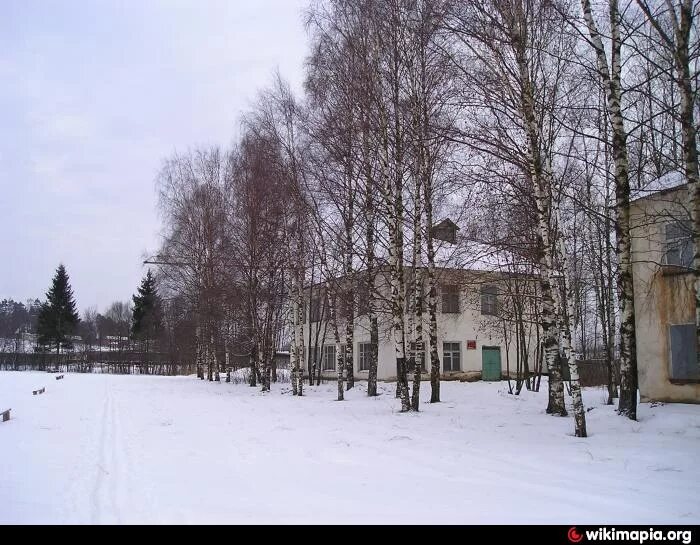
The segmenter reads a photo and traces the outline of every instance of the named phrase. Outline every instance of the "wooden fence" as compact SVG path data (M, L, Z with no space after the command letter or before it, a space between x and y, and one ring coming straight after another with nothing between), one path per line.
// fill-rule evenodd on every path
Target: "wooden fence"
M138 374L161 375L173 375L188 374L193 372L193 366L172 362L169 354L157 353L125 352L110 352L88 351L89 352L59 354L51 353L0 353L0 370L11 371L54 371L79 373Z
M579 374L581 385L585 387L606 386L608 382L608 373L606 360L579 360L578 365ZM563 365L562 372L564 380L570 380L568 365Z

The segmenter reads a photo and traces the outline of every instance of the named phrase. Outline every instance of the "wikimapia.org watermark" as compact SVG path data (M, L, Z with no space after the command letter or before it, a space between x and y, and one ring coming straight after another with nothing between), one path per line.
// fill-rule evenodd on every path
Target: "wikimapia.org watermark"
M652 528L641 530L621 530L614 528L601 527L595 530L589 530L579 531L576 527L572 527L568 532L567 536L570 542L576 544L584 542L611 541L621 541L634 542L642 544L651 541L674 541L689 545L692 541L692 530L656 530Z

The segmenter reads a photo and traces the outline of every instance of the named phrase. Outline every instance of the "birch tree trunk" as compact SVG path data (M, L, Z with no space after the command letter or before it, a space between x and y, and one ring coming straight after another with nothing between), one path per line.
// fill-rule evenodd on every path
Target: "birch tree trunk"
M258 355L258 359L260 363L261 371L262 392L270 392L269 369L269 364L267 356L267 342L264 341L259 348Z
M230 355L230 348L231 326L230 316L227 320L226 328L225 347L225 358L224 362L227 375L226 379L227 384L232 382L232 377Z
M389 251L392 319L392 334L394 345L397 379L397 397L401 399L402 412L410 411L410 404L407 377L405 345L405 325L404 318L405 302L404 297L403 234L403 219L404 215L403 202L403 187L402 172L399 170L392 179L392 175L387 177L386 200L390 203L388 220L389 228Z
M406 367L404 310L403 222L404 217L403 196L403 157L401 123L398 117L400 113L399 83L398 79L399 59L397 38L394 34L391 38L393 43L392 72L390 84L392 92L390 102L393 108L393 128L390 124L388 113L383 104L379 102L379 124L378 131L381 136L381 151L380 155L381 171L381 188L386 214L386 221L389 233L389 260L390 294L392 321L391 329L393 341L396 367L396 397L401 399L403 413L411 410L408 389ZM390 133L392 134L393 146L390 152ZM393 31L397 33L395 21Z
M196 326L195 343L195 359L197 372L197 376L199 379L204 380L203 361L203 346L201 340L201 327L199 324Z
M435 254L432 242L433 189L435 180L435 166L439 155L445 155L445 141L442 131L435 131L432 124L444 119L441 110L445 101L441 95L450 73L439 62L440 55L436 56L432 46L440 48L444 45L438 37L445 16L443 3L426 1L413 4L413 9L411 42L414 49L411 59L411 76L415 162L414 213L413 306L415 326L414 337L416 351L415 355L414 382L412 401L412 410L419 411L420 385L426 354L424 334L425 292L425 272L423 264L423 233L427 240L429 289L433 289L433 297L430 322L431 384L431 402L438 402L440 398L440 367L437 349L437 329L435 279ZM423 214L428 217L424 228Z
M397 175L397 181L391 184L389 190L393 201L392 216L389 221L390 241L391 296L392 320L392 331L396 361L397 379L397 395L401 400L402 412L410 411L410 405L407 376L405 345L405 332L404 311L405 307L404 292L403 241L403 209L402 182Z
M296 284L296 307L295 348L297 352L296 362L297 372L297 396L303 396L303 364L302 360L303 356L304 334L304 324L303 319L304 307L303 266L298 269Z
M558 241L558 255L562 268L563 286L566 302L566 308L562 308L561 312L563 317L562 340L563 347L568 363L570 373L571 393L573 402L575 425L575 436L583 438L587 436L585 409L583 402L578 367L578 357L572 342L572 333L575 329L574 317L575 315L574 296L571 279L573 272L570 268L563 237L563 233L560 229Z
M337 321L336 298L331 294L331 301L329 306L330 310L330 316L334 339L335 345L337 380L337 401L344 401L344 379L343 374L345 366L345 357L341 349L341 345L340 334Z
M429 339L431 394L431 403L440 403L440 368L441 364L439 356L438 345L437 304L437 289L435 267L435 248L431 232L433 221L432 189L431 185L427 184L424 188L425 198L425 226L427 242L427 280L428 302L429 324Z
M354 309L355 291L353 273L353 265L352 261L353 253L353 227L350 222L346 222L345 274L348 283L344 291L345 321L345 352L343 355L344 363L346 370L346 386L347 390L354 388L354 332L355 322ZM351 218L353 215L353 198L352 191L348 191L348 213Z
M415 346L414 378L411 405L412 410L419 411L420 397L420 387L422 376L423 363L425 355L425 351L423 333L423 311L424 305L422 291L422 278L423 280L422 268L418 268L416 271L417 280L414 281L416 285L415 288L417 290L415 308L415 334L414 338Z
M636 421L637 399L637 372L634 291L632 271L629 198L630 192L628 165L627 138L621 106L621 49L620 16L617 0L609 0L609 15L611 30L611 62L609 66L604 45L595 23L590 0L581 0L584 19L588 28L591 44L596 55L598 72L607 97L607 110L611 126L613 159L615 167L615 190L616 198L615 217L616 249L619 271L617 276L618 302L620 310L620 386L619 413Z
M303 315L304 309L303 268L303 256L298 230L294 229L288 242L290 251L287 258L290 264L289 271L289 298L292 302L291 323L293 333L290 354L290 375L293 396L303 396L303 356L304 336Z
M299 348L300 344L299 339L299 331L300 313L298 297L298 293L295 285L296 275L293 270L290 272L291 282L289 288L289 297L292 302L292 326L293 330L292 343L290 354L290 377L292 388L292 396L298 396L298 385L296 375L300 359Z
M354 239L355 211L354 201L355 195L353 177L354 179L352 135L348 139L348 146L345 171L345 193L344 222L344 270L346 283L341 291L345 317L345 351L343 355L346 377L346 386L347 390L354 388L354 359L353 355L355 318L354 313L355 288L353 274Z
M557 301L553 267L551 256L552 250L552 244L547 219L549 208L540 194L537 198L538 233L541 249L541 266L542 270L540 284L541 296L540 323L542 327L542 338L545 361L548 369L549 397L547 413L557 416L566 416L567 412L565 407L564 388L559 354L558 325L557 310L560 306ZM535 190L539 195L541 190Z
M411 409L419 412L420 396L420 385L422 376L423 340L423 318L422 259L422 209L421 178L422 162L419 158L419 167L415 177L414 199L415 203L413 227L414 232L412 265L413 273L411 290L413 299L412 309L414 314L412 332L412 355L414 367L413 388L411 400Z
M219 360L216 354L216 346L215 341L213 333L210 338L210 344L211 348L210 352L211 354L212 364L214 376L214 380L217 382L221 382Z
M543 333L543 347L549 374L549 401L547 409L548 414L567 416L564 398L564 389L559 358L559 351L557 309L558 309L554 265L555 250L551 230L551 178L546 171L542 154L542 145L535 111L534 90L529 71L524 36L514 31L513 40L516 61L520 78L520 108L528 144L528 160L535 201L540 251L541 281L541 308L540 317Z
M252 347L250 355L250 366L249 387L257 387L257 365L258 349L258 345L257 340L255 340Z
M206 355L205 359L207 366L207 380L212 383L214 379L213 376L213 362L211 356L211 346L207 340L205 353Z
M616 304L615 289L615 275L613 267L613 254L614 250L611 241L611 220L609 212L610 208L609 203L610 199L609 190L609 186L606 173L605 220L605 268L607 284L607 303L606 307L607 317L607 334L608 342L606 355L609 367L609 383L608 387L611 406L614 399L619 399L618 382L618 373L614 359L616 342L616 317L615 308ZM608 147L606 145L606 157Z
M363 132L365 182L366 246L366 284L367 288L366 292L369 324L370 328L370 355L367 392L369 397L377 396L378 358L378 322L375 299L376 295L376 267L375 244L376 239L375 224L375 203L373 194L375 189L369 158L370 150L367 126Z
M405 28L405 21L403 21L403 6L398 3L390 5L391 29L389 40L390 48L390 98L392 117L392 131L393 157L391 175L389 179L391 185L389 193L393 201L389 216L391 248L390 259L392 266L392 310L393 330L398 376L397 387L401 401L402 412L410 411L410 403L406 359L404 248L404 217L405 211L403 199L405 159L402 82L402 72L404 68L402 49L401 34Z

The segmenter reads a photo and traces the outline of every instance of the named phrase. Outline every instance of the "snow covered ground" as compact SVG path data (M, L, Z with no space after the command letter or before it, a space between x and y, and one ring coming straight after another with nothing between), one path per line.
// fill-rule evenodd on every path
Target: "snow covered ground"
M306 398L288 396L289 385L277 385L268 396L241 384L212 384L189 378L93 375L70 375L58 382L48 373L0 373L0 410L12 407L12 420L0 424L0 523L445 523L700 524L700 405L641 406L639 422L626 421L604 405L605 392L596 389L585 391L590 439L573 438L571 420L544 415L546 392L509 396L503 383L442 383L444 404L422 404L421 414L400 414L390 384L381 384L382 396L368 400L363 383L342 403L334 402L334 384L306 389ZM46 395L33 397L32 389L46 385ZM430 384L424 383L423 392L428 398Z

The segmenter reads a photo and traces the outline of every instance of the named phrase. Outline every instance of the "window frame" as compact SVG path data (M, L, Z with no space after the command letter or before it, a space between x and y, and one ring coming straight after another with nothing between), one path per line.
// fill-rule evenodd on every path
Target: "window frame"
M337 357L336 348L335 344L331 344L322 346L322 351L321 368L322 372L327 371L335 371L337 368ZM332 367L326 367L328 353L332 350L332 355L331 361Z
M668 329L668 373L669 381L673 384L695 384L700 383L700 365L698 362L696 338L695 339L696 327L696 323L684 323L680 324L669 324ZM689 351L684 359L682 349L674 344L674 338L679 339L684 337L687 339ZM681 355L681 361L676 361L675 355ZM679 367L685 374L678 374ZM674 330L678 331L679 335L674 335ZM686 335L682 335L685 331Z
M443 352L442 365L444 373L457 372L461 372L462 355L462 351L461 342L457 341L443 341ZM449 352L450 355L451 369L447 369L445 364L447 360L446 355ZM454 361L454 357L455 353L458 355L457 368L455 369L453 365ZM452 345L453 349L446 349L446 345ZM458 350L454 351L454 346L456 346Z
M440 286L441 298L441 314L458 314L461 312L460 307L460 301L461 291L458 284L445 284ZM454 303L455 308L454 310L450 303ZM447 301L449 305L445 305Z
M664 245L663 264L672 267L680 267L686 269L692 268L694 253L694 247L690 220L675 220L664 225ZM677 253L677 261L672 262L668 257L673 253Z
M372 342L358 342L357 352L358 354L358 372L369 372L370 366L369 356L368 351L369 349L371 352ZM363 363L366 359L366 369L363 369Z
M499 295L497 286L489 285L481 287L480 297L481 315L486 316L498 316L498 295Z
M324 295L319 295L311 297L310 304L309 319L310 324L321 323L326 320L328 307L327 297Z

